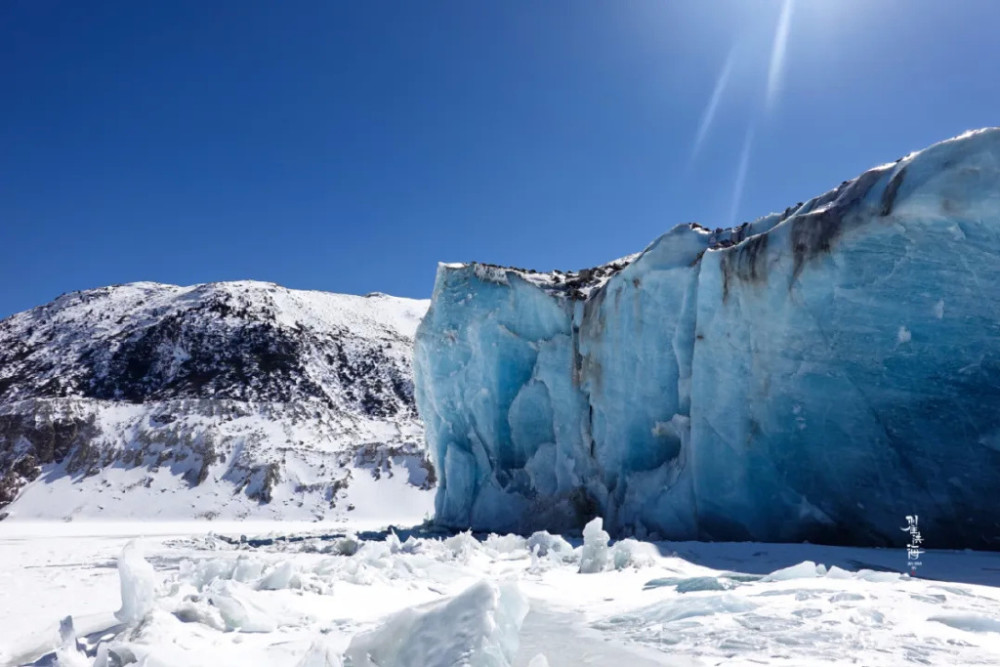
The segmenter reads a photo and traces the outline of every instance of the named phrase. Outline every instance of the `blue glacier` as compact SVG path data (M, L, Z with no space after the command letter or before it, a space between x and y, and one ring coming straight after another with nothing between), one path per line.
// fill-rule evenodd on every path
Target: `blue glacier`
M520 532L575 529L599 515L611 534L670 539L800 541L884 546L905 544L906 515L918 515L925 544L940 547L1000 548L1000 510L991 500L1000 489L1000 128L971 132L874 169L819 197L739 227L713 230L692 223L675 227L636 255L587 271L542 273L478 263L440 265L430 309L417 332L415 355L416 396L439 477L435 521L451 527Z

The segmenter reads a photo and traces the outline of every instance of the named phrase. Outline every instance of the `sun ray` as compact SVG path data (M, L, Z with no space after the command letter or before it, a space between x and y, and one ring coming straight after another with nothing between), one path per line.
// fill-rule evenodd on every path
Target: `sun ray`
M737 226L737 216L742 199L748 169L752 146L754 140L755 128L752 123L748 128L742 150L735 180L731 207L729 219L731 226Z
M735 61L736 50L735 45L730 51L718 76L711 96L702 114L691 156L697 156L713 122L723 95L728 85Z
M772 50L768 75L767 94L767 105L769 109L773 107L782 86L787 47L793 4L793 0L784 0L776 29Z

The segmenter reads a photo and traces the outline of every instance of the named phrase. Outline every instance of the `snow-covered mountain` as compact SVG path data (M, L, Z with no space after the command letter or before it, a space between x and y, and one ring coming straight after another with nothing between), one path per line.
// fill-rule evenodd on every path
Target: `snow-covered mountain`
M403 505L418 513L430 508L434 474L425 455L422 427L414 407L411 358L414 333L428 302L371 294L365 297L286 289L266 282L228 282L182 287L152 283L137 283L72 293L0 322L0 513L18 517L70 518L79 516L185 518L195 517L307 519L341 515L375 516Z

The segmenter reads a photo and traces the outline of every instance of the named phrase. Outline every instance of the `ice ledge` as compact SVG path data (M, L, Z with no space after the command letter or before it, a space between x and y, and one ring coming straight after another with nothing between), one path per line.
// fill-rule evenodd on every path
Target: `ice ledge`
M915 179L911 166L915 163L923 180L938 166L950 167L956 156L946 157L950 153L970 153L983 150L992 155L989 144L1000 141L1000 126L967 131L955 137L875 167L819 196L733 227L709 227L697 222L680 223L656 239L642 251L593 267L572 271L551 270L545 271L481 262L442 262L438 264L439 273L471 270L477 279L498 284L508 284L511 277L515 276L555 296L584 301L593 297L612 278L663 244L674 244L679 235L689 234L699 238L700 250L691 261L697 263L704 252L723 250L745 243L782 225L789 226L813 220L834 209L855 205L868 194L879 181L884 181L877 200L880 217L889 216L904 178ZM934 166L929 169L927 163L933 160Z

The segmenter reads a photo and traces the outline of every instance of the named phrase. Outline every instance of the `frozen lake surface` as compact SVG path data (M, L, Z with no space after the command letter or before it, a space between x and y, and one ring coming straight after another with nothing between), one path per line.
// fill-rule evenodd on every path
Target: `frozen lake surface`
M932 551L923 554L916 578L908 576L907 551L761 543L622 542L610 545L541 534L532 537L443 535L413 529L383 530L376 524L76 522L50 523L3 522L0 533L0 664L113 665L132 658L142 665L252 665L318 667L326 665L623 665L807 665L999 664L1000 653L1000 553ZM58 631L65 617L72 616L72 630Z

